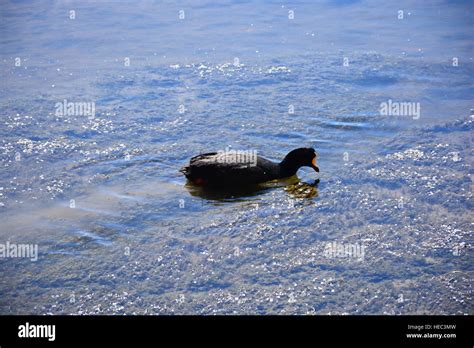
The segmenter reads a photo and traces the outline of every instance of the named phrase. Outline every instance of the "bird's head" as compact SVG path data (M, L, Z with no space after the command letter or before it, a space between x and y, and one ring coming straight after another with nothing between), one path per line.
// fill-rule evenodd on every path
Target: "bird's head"
M317 156L316 151L312 148L299 148L289 152L281 163L280 165L287 169L291 170L295 170L295 174L299 168L304 166L313 168L316 172L320 172L316 162Z

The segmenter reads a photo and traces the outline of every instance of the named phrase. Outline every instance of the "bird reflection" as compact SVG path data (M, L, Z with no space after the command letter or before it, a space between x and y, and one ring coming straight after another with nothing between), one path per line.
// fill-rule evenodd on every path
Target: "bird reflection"
M318 196L318 185L320 181L319 179L309 183L301 181L296 175L282 180L274 181L256 185L241 186L224 188L222 187L205 187L196 185L188 181L185 186L185 187L192 196L214 201L242 201L259 195L279 187L283 187L285 192L290 196L294 198L313 198Z
M285 186L285 190L287 193L295 198L311 198L318 197L318 185L320 181L319 179L318 179L311 183L302 182L300 181L296 183L289 185Z

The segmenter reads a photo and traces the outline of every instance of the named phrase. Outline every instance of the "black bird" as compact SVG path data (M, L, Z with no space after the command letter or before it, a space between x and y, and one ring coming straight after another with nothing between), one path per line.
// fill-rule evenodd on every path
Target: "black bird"
M191 158L189 165L184 167L180 170L186 177L187 179L195 184L205 186L234 186L249 185L261 183L268 181L290 177L295 175L299 168L305 166L313 168L317 172L319 172L316 162L317 154L313 148L298 148L288 153L280 163L276 163L259 156L254 152L240 151L226 151L201 154Z

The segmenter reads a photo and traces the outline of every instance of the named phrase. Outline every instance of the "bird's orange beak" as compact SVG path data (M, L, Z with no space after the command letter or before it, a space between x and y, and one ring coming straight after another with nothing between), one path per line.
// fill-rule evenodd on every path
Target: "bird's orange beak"
M319 168L316 163L316 156L315 156L312 161L312 165L311 167L317 172L321 171L319 169Z

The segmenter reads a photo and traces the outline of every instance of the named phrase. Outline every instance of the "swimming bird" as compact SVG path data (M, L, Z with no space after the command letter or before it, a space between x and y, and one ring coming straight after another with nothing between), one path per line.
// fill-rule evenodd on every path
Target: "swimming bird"
M190 181L195 184L203 186L236 186L257 184L277 179L281 179L294 176L299 169L304 166L313 168L316 172L320 172L316 162L317 154L313 148L299 148L289 152L281 162L277 163L256 155L255 151L239 151L231 150L201 154L191 158L189 165L184 167L180 170L186 177Z

